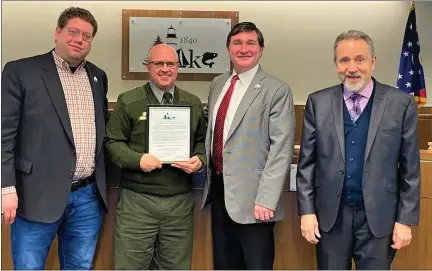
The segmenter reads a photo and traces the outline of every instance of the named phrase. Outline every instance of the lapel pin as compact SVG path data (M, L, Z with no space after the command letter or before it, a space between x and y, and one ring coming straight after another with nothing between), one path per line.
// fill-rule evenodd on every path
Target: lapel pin
M147 112L142 112L142 116L139 117L139 120L146 120L146 118Z
M94 83L95 81L97 84L98 80L95 76L93 79L94 79Z
M256 89L262 88L261 87L261 85L257 84L253 87Z

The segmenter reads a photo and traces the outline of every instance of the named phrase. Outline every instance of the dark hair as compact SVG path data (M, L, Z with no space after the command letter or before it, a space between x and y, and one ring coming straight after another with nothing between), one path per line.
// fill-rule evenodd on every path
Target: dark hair
M87 10L82 8L76 7L69 7L62 12L58 18L57 27L64 28L67 24L70 19L77 18L81 19L89 23L93 26L93 31L92 35L95 36L97 32L98 28L97 22L96 21L93 15Z
M253 32L253 31L257 33L258 42L260 46L260 47L264 48L264 38L262 32L258 29L254 23L250 22L242 22L235 25L230 32L227 37L226 44L227 48L229 47L231 39L231 37L236 35L242 32Z

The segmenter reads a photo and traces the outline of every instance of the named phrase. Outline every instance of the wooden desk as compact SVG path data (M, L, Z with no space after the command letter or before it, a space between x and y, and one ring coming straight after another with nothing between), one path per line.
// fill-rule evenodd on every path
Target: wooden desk
M432 234L428 234L432 226L432 153L421 151L421 204L420 227L413 227L413 240L410 246L398 252L392 269L432 269ZM285 211L285 219L276 224L276 250L275 269L316 269L314 247L303 240L300 231L300 221L297 215L295 192L283 191ZM195 189L196 203L194 222L194 247L192 269L212 269L212 256L210 218L208 210L201 211L199 207L201 202L201 189ZM110 177L108 181L110 185L108 195L110 212L105 216L96 254L94 269L107 270L113 269L112 238L116 192L117 192L118 173L111 167L108 173ZM2 269L12 269L12 263L10 253L10 227L2 226ZM57 250L57 241L55 241L48 257L46 269L58 269ZM293 162L297 163L296 156Z

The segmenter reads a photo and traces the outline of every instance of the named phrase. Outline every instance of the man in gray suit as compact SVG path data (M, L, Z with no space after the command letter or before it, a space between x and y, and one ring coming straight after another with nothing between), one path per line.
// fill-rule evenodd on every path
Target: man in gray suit
M418 141L416 104L413 97L393 87L379 83L372 75L376 60L372 38L360 31L351 30L338 35L334 45L334 61L342 84L321 90L308 96L305 110L302 137L297 176L297 186L298 210L301 217L301 229L303 237L312 244L316 244L318 269L351 269L352 257L357 269L390 269L396 250L409 245L411 238L411 225L418 225L419 219L420 184L420 165Z
M203 203L211 200L214 269L272 269L274 257L274 237L273 233L275 222L283 218L283 209L282 190L287 177L293 153L295 119L292 92L288 85L263 71L258 64L264 48L264 39L260 30L253 23L246 22L235 25L227 37L226 44L234 70L215 78L211 85L208 102L209 109L206 142L208 169L204 192Z

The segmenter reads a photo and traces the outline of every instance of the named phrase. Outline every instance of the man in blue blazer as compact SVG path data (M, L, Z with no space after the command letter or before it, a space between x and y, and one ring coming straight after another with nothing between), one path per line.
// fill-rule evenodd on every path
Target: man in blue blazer
M79 8L71 7L62 12L59 18L55 32L55 49L45 54L9 62L4 67L1 82L2 141L1 145L2 187L2 222L11 225L11 240L14 269L44 269L47 256L54 238L58 234L59 252L60 269L87 269L91 268L106 203L106 194L104 153L102 145L105 134L105 124L107 108L107 78L106 73L85 59L91 49L91 45L97 30L97 22L89 11Z

